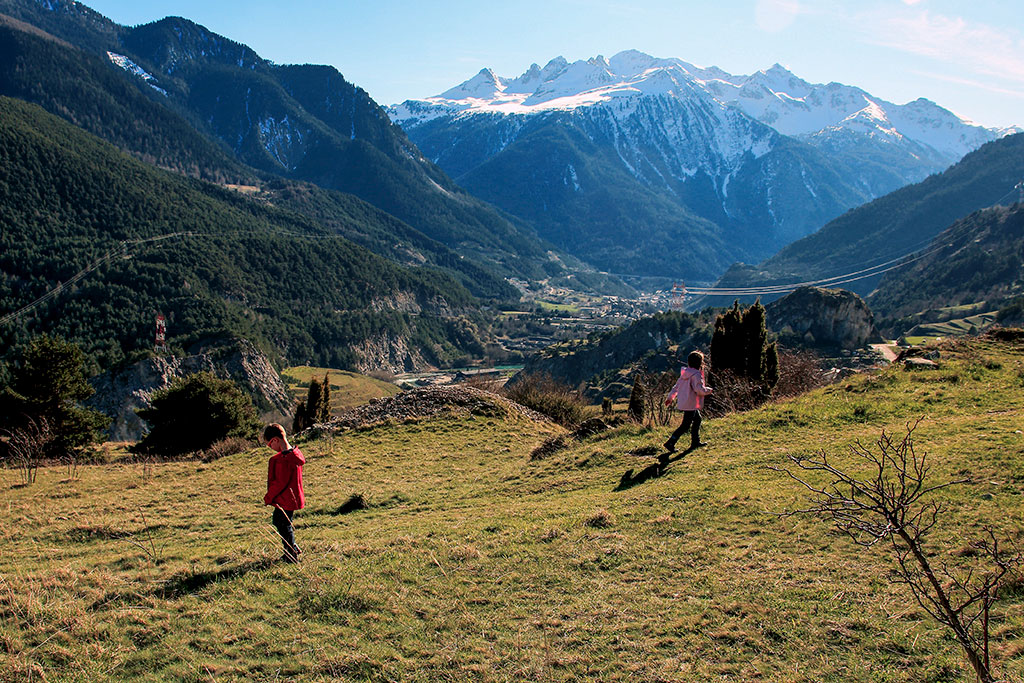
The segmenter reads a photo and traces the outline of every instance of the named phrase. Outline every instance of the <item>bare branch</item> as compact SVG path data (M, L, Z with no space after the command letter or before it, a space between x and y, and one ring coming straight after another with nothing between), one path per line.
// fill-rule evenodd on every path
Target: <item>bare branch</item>
M784 467L769 467L785 474L810 493L812 506L788 514L811 514L829 518L835 527L860 546L870 547L885 539L890 539L895 565L889 574L890 581L907 586L918 605L934 619L952 630L981 682L993 682L989 657L989 623L991 608L1009 573L1024 565L1024 557L1020 551L1009 553L1001 551L994 531L986 526L986 538L970 544L971 556L979 558L972 564L958 558L955 564L940 563L938 573L933 567L922 541L940 521L942 507L938 502L922 500L935 492L968 480L957 480L934 484L926 484L930 469L925 454L916 453L912 436L918 420L906 425L906 434L899 440L883 430L873 450L857 441L849 447L850 456L868 466L868 475L861 479L832 462L824 449L813 456L788 455L789 459L800 471L825 474L832 479L829 484L816 484ZM991 567L982 572L982 564Z

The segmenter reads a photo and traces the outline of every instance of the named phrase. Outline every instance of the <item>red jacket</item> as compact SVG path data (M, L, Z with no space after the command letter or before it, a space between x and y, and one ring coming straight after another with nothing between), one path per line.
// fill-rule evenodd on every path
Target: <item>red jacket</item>
M305 504L302 480L302 469L305 459L298 447L278 453L269 459L268 468L268 481L267 492L264 498L264 504L278 506L285 510L291 511L302 509Z

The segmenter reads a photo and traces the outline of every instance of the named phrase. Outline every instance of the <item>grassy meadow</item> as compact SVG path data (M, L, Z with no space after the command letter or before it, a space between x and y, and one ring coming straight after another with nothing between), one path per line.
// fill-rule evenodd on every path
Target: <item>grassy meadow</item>
M347 371L306 366L295 366L284 369L281 373L282 378L290 392L298 400L305 401L307 396L311 380L322 381L326 373L331 391L331 414L336 414L347 408L361 405L375 398L384 398L398 393L402 390L392 383Z
M63 468L43 469L34 485L20 487L17 470L2 471L0 534L0 681L234 681L974 681L955 640L916 605L904 588L886 581L891 559L883 546L865 551L819 519L773 515L807 505L802 489L769 466L785 464L786 455L827 451L845 465L850 443L873 443L883 429L900 434L913 421L916 451L928 454L933 482L969 477L970 483L937 491L943 515L928 539L935 554L963 559L984 523L1024 543L1024 344L980 339L944 345L938 370L908 371L897 367L849 378L823 390L747 413L704 421L708 447L674 460L659 477L647 456L673 429L624 426L589 437L542 459L530 459L534 448L563 429L500 412L376 426L299 444L308 460L304 473L308 507L296 517L297 540L305 552L299 565L282 564L268 509L261 505L269 449L255 450L208 463L116 464L83 468L72 482ZM1006 680L1024 680L1024 586L1019 578L1005 593L993 618L993 662ZM351 512L345 502L358 493L369 507Z

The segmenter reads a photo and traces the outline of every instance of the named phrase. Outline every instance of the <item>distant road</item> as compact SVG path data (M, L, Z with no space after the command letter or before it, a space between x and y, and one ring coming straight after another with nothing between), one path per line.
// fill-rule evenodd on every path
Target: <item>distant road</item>
M890 363L895 362L898 356L898 352L889 344L871 344L870 347L883 356L884 359Z

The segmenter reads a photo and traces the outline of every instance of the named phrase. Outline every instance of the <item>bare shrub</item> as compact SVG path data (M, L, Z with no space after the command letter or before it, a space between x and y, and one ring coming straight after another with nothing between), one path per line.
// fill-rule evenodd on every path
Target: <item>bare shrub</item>
M670 422L673 416L674 406L666 403L667 395L676 382L678 375L671 371L659 373L644 370L637 373L644 388L643 396L644 408L643 413L646 419L646 424L653 426L665 426Z
M827 485L811 483L788 469L778 468L810 492L812 507L787 514L805 513L827 518L856 544L868 548L887 541L895 561L889 580L907 587L920 607L953 633L980 681L987 683L994 681L989 651L991 611L1000 591L1018 580L1024 557L1018 549L1007 552L991 529L984 526L982 539L962 539L959 550L939 554L925 544L925 536L938 524L942 510L940 503L922 500L930 493L966 481L954 481L931 485L925 482L929 471L925 456L916 454L911 436L916 425L908 425L906 434L900 442L883 431L873 451L858 442L850 448L851 455L870 472L861 479L841 468L822 450L812 457L790 456L790 460L802 471L825 474L833 480Z
M793 351L786 349L779 349L778 353L779 369L779 380L773 391L774 396L780 398L789 398L808 392L826 385L828 381L826 373L822 370L820 358L814 353L808 350Z
M256 444L253 440L241 437L230 437L215 442L201 453L201 460L204 462L210 462L231 455L237 454L253 448Z
M725 415L729 413L751 410L764 404L764 387L746 377L730 370L716 370L713 375L714 379L714 393L708 396L702 411L706 417L716 417Z
M50 420L43 416L29 417L23 425L12 430L5 432L7 436L6 447L8 459L20 470L24 484L28 485L35 482L38 469L53 445L56 439Z
M510 400L543 414L565 427L572 429L585 418L586 403L579 391L557 381L545 374L530 374L520 378L511 386L506 384L501 392Z

